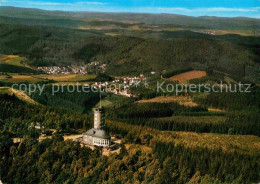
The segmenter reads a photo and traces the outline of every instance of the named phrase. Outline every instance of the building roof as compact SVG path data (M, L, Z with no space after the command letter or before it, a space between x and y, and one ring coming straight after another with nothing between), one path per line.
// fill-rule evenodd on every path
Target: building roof
M100 106L101 107L94 108L94 111L98 111L103 112L104 111L104 107Z
M87 135L99 138L106 139L110 139L111 137L105 130L95 129L93 128L89 130L85 133L83 134L86 135Z

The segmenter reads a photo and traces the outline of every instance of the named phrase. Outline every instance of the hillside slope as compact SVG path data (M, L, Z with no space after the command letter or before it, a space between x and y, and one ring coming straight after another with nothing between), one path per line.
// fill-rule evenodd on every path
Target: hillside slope
M14 95L19 99L30 104L37 105L39 105L39 103L30 98L28 95L18 90L8 87L0 87L0 94L7 94L11 96Z

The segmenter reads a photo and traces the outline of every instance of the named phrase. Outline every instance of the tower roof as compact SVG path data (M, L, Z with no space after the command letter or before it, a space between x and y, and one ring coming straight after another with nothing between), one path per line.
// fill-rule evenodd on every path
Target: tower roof
M85 133L83 134L86 135L87 135L99 138L106 139L110 139L111 137L105 130L95 129L93 128L89 130Z
M104 107L103 106L101 106L93 109L96 111L104 111Z

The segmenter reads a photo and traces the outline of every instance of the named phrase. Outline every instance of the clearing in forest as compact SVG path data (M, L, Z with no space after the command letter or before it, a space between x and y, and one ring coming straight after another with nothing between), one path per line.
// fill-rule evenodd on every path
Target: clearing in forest
M159 96L161 97L156 97L151 99L139 100L138 103L169 103L174 102L178 103L187 107L195 107L199 105L191 100L193 99L189 96ZM224 110L215 108L208 108L208 111L211 112L225 112Z
M205 77L207 75L205 71L196 70L192 70L194 71L191 71L183 73L176 75L173 76L168 79L169 80L174 81L183 82L194 79Z
M140 103L167 103L176 102L180 104L181 105L182 105L190 107L194 107L199 105L198 104L194 102L192 102L192 100L190 96L159 96L161 97L151 98L153 99L141 100L137 102Z

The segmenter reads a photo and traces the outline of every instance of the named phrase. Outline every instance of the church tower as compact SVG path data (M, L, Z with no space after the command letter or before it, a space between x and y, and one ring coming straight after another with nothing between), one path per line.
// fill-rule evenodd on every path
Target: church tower
M100 108L95 108L94 111L94 129L103 129L105 125L105 119L104 114L105 116L104 108L102 107L98 107Z

